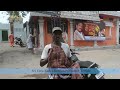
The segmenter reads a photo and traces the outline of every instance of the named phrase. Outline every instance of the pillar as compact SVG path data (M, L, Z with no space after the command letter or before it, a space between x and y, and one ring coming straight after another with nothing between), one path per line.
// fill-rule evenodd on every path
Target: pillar
M73 46L74 46L74 39L73 35L74 31L73 24L73 20L69 20L70 22L70 45Z
M116 27L117 25L116 30L116 45L120 44L119 43L119 19L117 19Z
M39 30L40 34L39 35L40 45L40 49L43 49L44 47L44 22L43 18L40 18L39 21Z

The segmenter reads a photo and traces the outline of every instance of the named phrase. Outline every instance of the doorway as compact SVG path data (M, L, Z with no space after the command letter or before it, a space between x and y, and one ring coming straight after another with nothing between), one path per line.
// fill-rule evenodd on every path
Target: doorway
M8 31L4 30L2 32L2 41L8 41Z
M120 27L119 29L119 45L120 43Z

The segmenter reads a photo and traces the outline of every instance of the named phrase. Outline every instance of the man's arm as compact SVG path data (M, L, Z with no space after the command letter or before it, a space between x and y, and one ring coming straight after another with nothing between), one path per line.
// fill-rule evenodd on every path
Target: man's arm
M48 53L49 47L47 46L46 45L42 53L40 63L41 68L42 67L48 63L48 55L49 57Z

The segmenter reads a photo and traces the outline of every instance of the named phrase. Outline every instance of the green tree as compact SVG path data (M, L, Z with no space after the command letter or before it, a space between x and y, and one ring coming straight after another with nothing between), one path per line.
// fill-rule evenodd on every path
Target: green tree
M11 33L14 33L14 29L13 31L14 27L13 29L14 25L13 27L15 21L22 21L23 17L25 17L27 15L28 11L6 11L7 13L8 16L9 14L9 18L8 18L10 25L10 29Z

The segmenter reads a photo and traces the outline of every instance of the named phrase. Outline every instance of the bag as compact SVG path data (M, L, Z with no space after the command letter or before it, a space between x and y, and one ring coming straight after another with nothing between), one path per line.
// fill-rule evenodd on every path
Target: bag
M48 51L48 67L53 68L66 68L70 67L73 63L72 61L68 59L68 58L64 52L64 50L59 46L58 46L51 44L52 48Z

